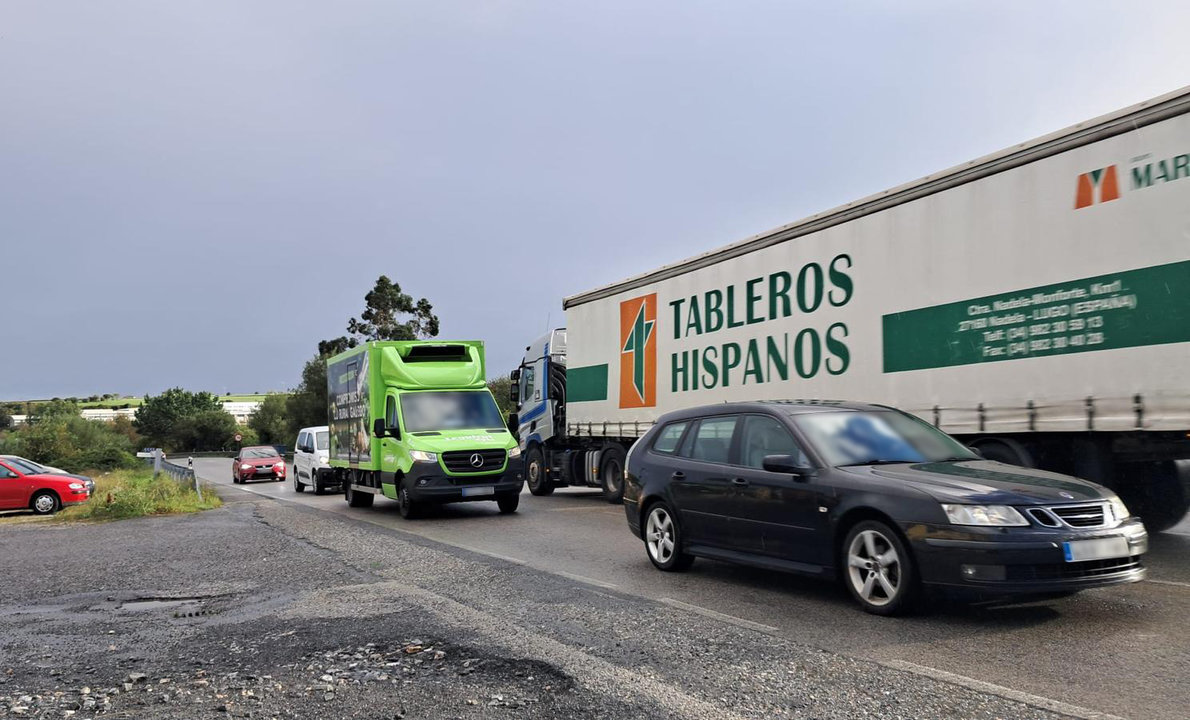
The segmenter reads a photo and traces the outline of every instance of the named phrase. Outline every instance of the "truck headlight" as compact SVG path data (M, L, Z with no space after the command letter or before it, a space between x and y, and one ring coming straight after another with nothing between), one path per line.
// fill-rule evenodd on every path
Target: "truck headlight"
M437 463L437 454L433 452L429 452L417 450L411 450L409 453L414 462L433 463Z
M521 457L521 450L519 446L514 447L508 451L508 459L514 459Z
M941 504L950 522L957 525L984 526L1026 526L1030 524L1014 507L1001 505L971 505Z

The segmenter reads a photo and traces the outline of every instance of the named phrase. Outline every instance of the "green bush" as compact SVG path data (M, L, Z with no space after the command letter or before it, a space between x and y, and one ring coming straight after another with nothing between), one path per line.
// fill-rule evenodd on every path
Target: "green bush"
M127 424L85 420L76 413L59 412L38 415L32 423L16 427L0 434L0 453L20 455L41 463L75 472L85 469L107 470L140 466L135 456L138 438Z
M81 505L68 508L59 513L58 518L62 521L120 519L153 515L193 512L219 507L222 503L217 494L209 488L204 488L202 500L188 483L178 482L165 473L154 478L151 469L143 467L135 470L121 470L96 477L96 490L90 501Z

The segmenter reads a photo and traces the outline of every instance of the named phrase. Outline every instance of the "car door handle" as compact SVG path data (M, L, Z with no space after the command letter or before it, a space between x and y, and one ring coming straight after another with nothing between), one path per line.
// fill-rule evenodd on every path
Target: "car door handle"
M739 487L745 487L749 485L749 481L747 479L736 477L731 480L732 485Z
M680 481L685 479L685 474L680 471L675 471L671 476L672 480Z

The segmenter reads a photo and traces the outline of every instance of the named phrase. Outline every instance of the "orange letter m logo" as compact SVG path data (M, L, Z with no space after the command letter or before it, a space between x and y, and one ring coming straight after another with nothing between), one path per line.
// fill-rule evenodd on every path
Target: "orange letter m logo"
M1104 168L1081 174L1078 179L1075 209L1087 207L1099 202L1100 203L1118 199L1119 195L1116 166L1112 165Z

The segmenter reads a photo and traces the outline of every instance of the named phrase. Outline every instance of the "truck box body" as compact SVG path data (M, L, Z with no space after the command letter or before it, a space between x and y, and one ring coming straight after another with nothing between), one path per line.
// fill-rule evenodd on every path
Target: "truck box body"
M1190 90L1186 89L629 280L567 298L567 432L578 435L631 437L641 434L663 412L702 404L769 398L824 398L886 403L912 412L952 433L1190 430Z

